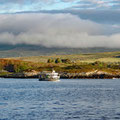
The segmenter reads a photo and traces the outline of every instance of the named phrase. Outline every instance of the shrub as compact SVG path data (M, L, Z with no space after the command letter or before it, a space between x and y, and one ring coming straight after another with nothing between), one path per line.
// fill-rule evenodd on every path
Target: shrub
M71 63L71 60L69 59L62 59L62 61L61 59L62 63Z
M9 72L15 72L14 68L14 64L9 64L5 65L4 69L8 71Z
M29 69L29 67L26 63L22 63L20 64L15 64L14 66L14 70L17 74L17 72L21 72L25 71Z
M52 63L54 61L52 59L48 59L47 63Z
M55 63L61 63L62 62L60 58L57 58L55 61Z

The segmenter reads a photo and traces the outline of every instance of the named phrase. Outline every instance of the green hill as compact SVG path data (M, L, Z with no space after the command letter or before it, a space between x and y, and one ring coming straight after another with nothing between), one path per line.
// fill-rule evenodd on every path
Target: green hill
M0 58L11 57L18 57L33 56L49 55L54 55L52 54L59 55L66 55L75 54L90 53L106 52L119 51L120 51L120 49L116 49L104 48L47 48L42 46L26 45L23 44L19 45L6 45L2 44L4 45L0 45Z
M95 53L91 53L79 54L63 55L59 55L53 54L55 55L42 56L44 55L40 56L36 56L22 57L15 57L14 59L22 60L24 61L39 62L46 63L48 59L54 59L58 58L63 59L69 59L74 62L79 63L84 62L91 63L97 61L109 63L108 62L114 63L115 62L120 62L120 53L119 51L117 52L111 52Z

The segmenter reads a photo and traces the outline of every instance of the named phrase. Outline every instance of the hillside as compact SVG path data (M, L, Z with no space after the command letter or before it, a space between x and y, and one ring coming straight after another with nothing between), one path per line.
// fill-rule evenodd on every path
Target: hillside
M57 54L60 55L77 54L88 53L92 53L105 52L120 51L120 49L117 49L113 48L115 49L105 48L47 48L42 46L28 45L23 44L17 45L9 45L1 44L0 47L0 58L17 57L33 56L49 55Z
M42 63L40 62L46 63L49 58L54 59L58 58L65 59L70 59L70 60L75 62L78 63L84 62L91 63L97 61L108 63L108 62L112 63L116 62L120 62L120 53L119 51L117 52L109 52L97 53L93 53L79 54L63 55L56 55L42 56L38 56L22 57L17 57L13 58L16 59L26 61L37 62Z
M16 57L0 59L0 76L3 77L18 77L16 78L23 77L21 78L28 77L38 77L38 73L42 71L49 71L53 68L58 72L61 74L62 78L102 78L109 78L120 77L120 52L103 52L105 53L100 53L82 54L63 55L39 56L25 57Z

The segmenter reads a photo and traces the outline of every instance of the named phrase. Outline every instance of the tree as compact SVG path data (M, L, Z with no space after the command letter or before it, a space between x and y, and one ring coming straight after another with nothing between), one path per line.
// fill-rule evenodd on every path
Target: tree
M29 66L27 64L23 63L19 64L15 64L14 66L14 70L16 73L19 72L23 72L29 69Z
M55 61L55 63L61 63L61 59L59 58L58 57Z
M14 67L14 65L12 64L8 64L5 66L5 70L9 71L10 72L15 72Z
M47 63L52 63L53 61L53 59L48 59Z

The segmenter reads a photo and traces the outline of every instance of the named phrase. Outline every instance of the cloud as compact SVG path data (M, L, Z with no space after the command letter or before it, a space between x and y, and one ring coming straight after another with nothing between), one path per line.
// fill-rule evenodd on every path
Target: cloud
M0 43L3 44L10 44L14 45L19 44L40 45L47 47L65 47L76 48L97 47L109 47L116 48L120 46L120 42L119 37L120 39L120 35L119 24L118 26L106 25L96 23L89 20L85 20L81 19L77 16L70 14L60 13L62 14L54 14L40 13L36 14L35 13L31 14L12 14L0 15Z

